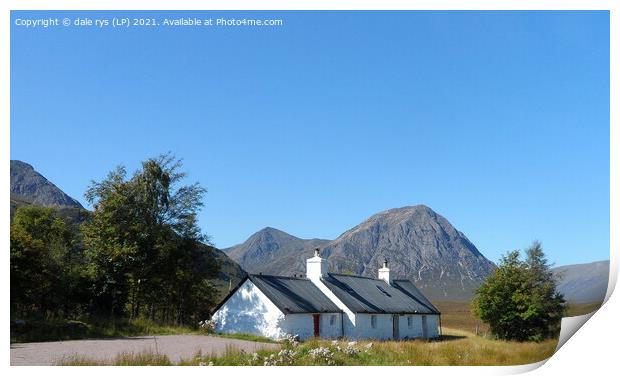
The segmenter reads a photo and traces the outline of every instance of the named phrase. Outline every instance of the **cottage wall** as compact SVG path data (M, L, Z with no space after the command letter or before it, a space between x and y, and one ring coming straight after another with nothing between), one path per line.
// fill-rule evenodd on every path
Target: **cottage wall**
M399 316L399 339L424 338L423 321L423 317L426 317L426 338L433 338L439 336L438 319L438 315L422 315L418 314L406 315ZM408 325L408 317L411 317L411 326Z
M358 339L373 338L389 340L387 339L393 339L393 314L370 314L358 313L356 316L355 327L346 330L346 337L352 339ZM426 333L426 338L433 338L439 336L438 323L438 315L423 315L415 314L409 315L405 314L396 316L399 321L399 339L403 339L422 338L424 333L423 330L423 321L422 317L425 316L427 328ZM376 316L376 325L373 329L371 324L372 316ZM408 317L411 317L411 326L408 322Z
M427 319L428 335L427 333L428 338L434 338L439 336L439 315L426 315Z
M281 324L281 330L284 332L299 336L300 340L305 340L314 336L314 321L313 314L287 314ZM336 338L341 336L342 329L342 315L339 313L321 313L319 324L320 337L325 338ZM330 319L333 315L333 321Z
M352 339L374 338L379 339L392 339L392 314L373 314L357 313L355 319L355 328L347 333L345 337ZM371 324L371 316L376 316L376 325L374 329Z
M422 315L406 315L399 315L399 339L421 338L423 336L422 321ZM409 319L411 322L411 327L409 324Z
M350 333L351 334L355 333L355 326L356 314L351 311L341 300L337 298L335 294L320 280L320 276L318 277L309 274L308 277L322 293L326 296L340 309L344 312L344 321L342 324L344 327L344 337L351 337ZM341 332L338 336L342 336Z
M247 333L254 334L276 339L282 337L284 333L281 327L281 323L285 318L284 314L248 279L237 290L213 316L212 318L216 323L216 331L223 333Z

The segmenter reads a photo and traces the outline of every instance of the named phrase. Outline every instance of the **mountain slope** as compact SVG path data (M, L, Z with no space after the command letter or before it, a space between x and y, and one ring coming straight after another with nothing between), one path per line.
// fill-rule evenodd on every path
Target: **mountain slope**
M485 258L469 240L443 217L425 205L419 205L389 210L374 215L364 222L343 234L323 250L330 257L336 269L345 270L368 276L376 276L377 270L386 257L390 262L389 266L394 277L404 277L413 279L418 287L432 300L466 300L472 297L473 292L491 272L495 266L492 262Z
M30 165L24 162L17 160L10 160L10 189L12 200L23 200L35 204L45 206L67 206L79 208L83 208L81 204L76 200L69 196L39 173Z
M329 240L315 239L301 239L274 228L267 227L250 236L244 243L223 250L226 254L241 265L247 271L253 273L278 274L282 273L282 267L287 267L279 265L282 259L293 258L305 250L311 250L318 247L322 247L330 242Z
M395 278L404 277L413 279L418 287L432 300L468 300L473 296L473 292L493 269L495 265L483 256L469 240L443 217L423 205L388 210L374 215L359 225L347 231L331 242L318 245L307 243L301 244L292 252L286 247L271 247L259 241L263 237L254 235L243 244L243 251L237 246L228 250L228 254L237 259L248 271L261 271L275 274L288 275L305 272L305 260L312 255L312 248L320 247L330 266L330 271L358 274L375 277L378 269L385 258L389 259L389 266ZM253 253L252 257L244 256Z
M585 303L602 301L607 291L610 265L608 260L590 263L570 265L563 266L551 269L559 280L557 290L562 293L567 301L575 303Z

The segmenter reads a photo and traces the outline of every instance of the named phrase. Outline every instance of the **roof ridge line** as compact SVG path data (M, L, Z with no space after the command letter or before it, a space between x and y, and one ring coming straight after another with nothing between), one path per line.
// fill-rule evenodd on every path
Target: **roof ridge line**
M385 282L383 279L371 277L364 276L358 275L354 275L339 273L335 273L329 272L326 274L332 275L348 277L362 278L367 279Z
M268 274L258 274L252 273L247 275L254 277L268 277L283 278L288 279L305 280L309 280L308 278L304 277L285 276Z

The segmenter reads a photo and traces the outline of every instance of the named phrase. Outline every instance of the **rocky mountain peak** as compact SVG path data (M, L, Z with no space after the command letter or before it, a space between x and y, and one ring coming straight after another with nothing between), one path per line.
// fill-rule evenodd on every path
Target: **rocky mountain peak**
M20 200L44 206L57 206L83 208L81 204L76 200L69 196L38 172L29 164L25 162L17 160L10 160L10 187L11 197Z
M230 256L251 272L263 272L282 275L290 275L305 272L305 260L311 256L314 247L321 247L323 256L329 261L330 271L376 277L377 271L384 259L390 260L390 268L395 278L411 278L430 297L439 300L466 300L471 298L474 290L495 267L493 263L484 257L466 236L452 226L448 220L424 204L386 210L373 215L358 225L346 231L333 241L316 241L300 239L277 230L273 231L261 230L244 243L228 250ZM274 233L280 236L266 236Z

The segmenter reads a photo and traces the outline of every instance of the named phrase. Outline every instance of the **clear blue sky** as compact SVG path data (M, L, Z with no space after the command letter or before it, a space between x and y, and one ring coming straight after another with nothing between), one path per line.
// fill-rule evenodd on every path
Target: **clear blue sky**
M236 244L267 225L301 237L333 238L380 210L422 203L446 217L493 262L508 250L525 247L538 238L555 265L609 259L609 16L607 12L262 12L13 12L11 31L11 158L27 161L63 190L86 205L83 194L91 179L99 180L120 163L135 171L140 161L168 150L183 158L190 182L198 181L208 189L199 224L219 248ZM107 29L63 27L31 29L15 26L16 18L59 17L137 17L190 17L282 18L285 26L268 28L205 28Z

